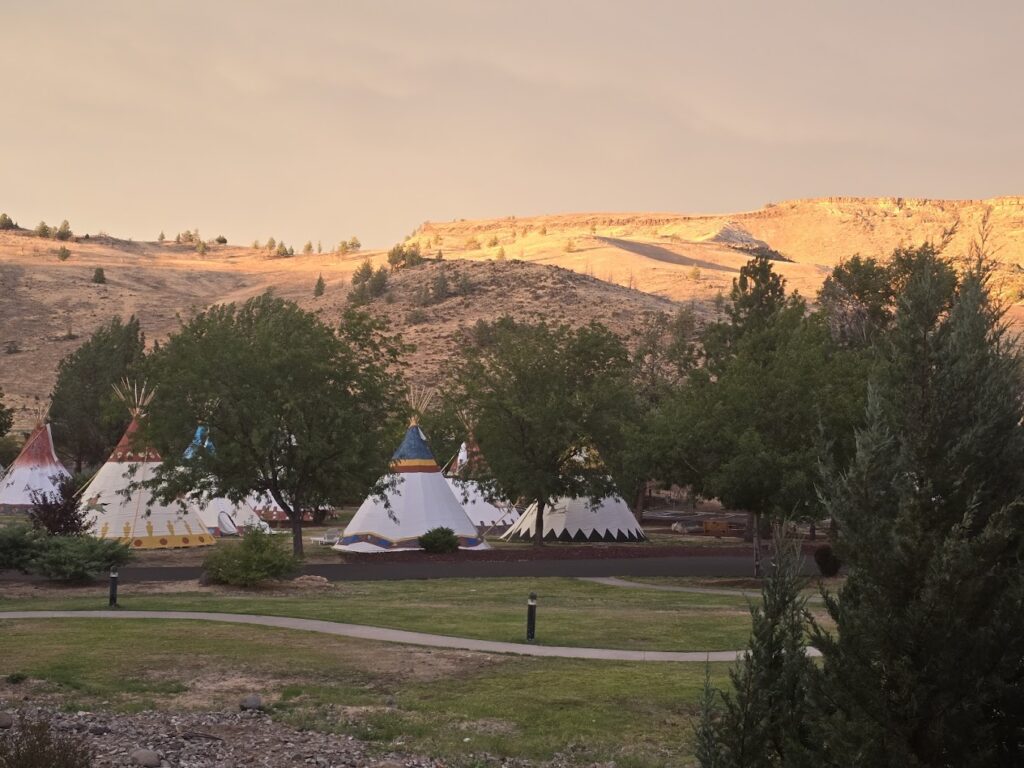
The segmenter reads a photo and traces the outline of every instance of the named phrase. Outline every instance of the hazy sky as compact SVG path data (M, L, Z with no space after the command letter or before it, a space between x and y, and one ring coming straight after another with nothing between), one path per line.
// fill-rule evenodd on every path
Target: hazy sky
M1021 56L1024 4L1017 2L885 2L818 0L803 2L454 2L343 2L139 2L3 0L0 9L0 207L25 226L68 218L75 229L148 239L192 227L242 243L274 236L299 246L307 239L329 243L356 233L367 246L389 246L424 220L600 210L729 211L757 208L769 200L825 195L977 197L1024 193L1024 82Z

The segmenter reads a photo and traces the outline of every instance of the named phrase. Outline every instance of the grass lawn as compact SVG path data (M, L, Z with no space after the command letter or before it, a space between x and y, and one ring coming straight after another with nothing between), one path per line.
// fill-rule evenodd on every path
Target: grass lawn
M566 578L510 579L450 579L384 582L341 582L316 591L245 591L217 588L175 593L133 594L131 583L122 585L118 601L124 609L212 611L290 616L364 624L481 639L516 642L524 641L526 597L533 590L539 595L537 639L541 644L650 650L732 650L745 647L750 628L748 605L743 597L631 590ZM86 588L40 590L41 596L5 598L0 585L0 610L79 610L106 608L106 587L102 583Z
M454 765L473 766L472 752L545 759L560 753L574 765L613 760L620 766L681 766L689 764L693 721L705 671L704 664L648 664L522 658L364 642L285 630L183 621L105 621L85 619L0 621L4 652L0 657L0 701L23 698L57 701L69 710L212 709L235 708L242 695L257 691L270 702L273 716L298 727L347 733L386 747L440 756ZM725 684L725 665L712 665L715 684ZM16 671L30 678L16 686L2 679Z

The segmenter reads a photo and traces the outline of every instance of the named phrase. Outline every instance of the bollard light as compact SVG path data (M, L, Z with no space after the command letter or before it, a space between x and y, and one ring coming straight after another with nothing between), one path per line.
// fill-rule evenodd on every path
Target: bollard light
M109 574L109 608L117 608L118 571L116 567L112 567Z
M528 642L535 642L537 602L537 593L531 592L528 597L527 607L527 625L526 638Z

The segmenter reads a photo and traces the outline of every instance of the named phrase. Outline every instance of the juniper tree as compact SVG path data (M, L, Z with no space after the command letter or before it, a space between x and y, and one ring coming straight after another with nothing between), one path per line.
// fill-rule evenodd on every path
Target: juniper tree
M811 691L814 667L805 650L808 615L805 596L800 593L806 581L801 575L802 560L797 542L783 536L780 529L774 538L774 563L762 586L760 605L751 605L752 629L747 648L737 665L729 672L731 692L714 692L706 679L697 734L697 755L701 768L793 768L807 764L815 739Z
M823 486L824 506L839 523L838 548L848 568L848 579L837 595L826 599L836 632L816 628L813 640L824 656L820 691L823 711L823 764L838 766L1016 766L1024 764L1024 509L1024 444L1021 358L990 295L988 265L979 254L959 282L952 266L931 244L903 254L907 275L883 350L886 365L873 381L865 428L858 434L855 457L847 471L827 470Z
M324 295L325 289L325 282L323 278L322 274L320 274L315 284L314 291L314 297L320 297Z

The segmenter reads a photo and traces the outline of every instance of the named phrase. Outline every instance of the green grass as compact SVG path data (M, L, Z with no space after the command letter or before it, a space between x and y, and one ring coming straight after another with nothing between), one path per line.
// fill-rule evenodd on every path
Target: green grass
M540 644L649 650L731 650L745 647L750 628L748 601L742 597L632 590L563 578L540 579L459 579L383 582L344 582L318 593L275 596L231 591L133 595L130 583L123 585L118 600L124 609L206 611L276 615L354 623L487 640L523 642L525 629L526 595L535 590L539 596L537 640ZM67 597L0 599L0 610L86 610L106 607L106 588L99 586L69 592Z
M0 627L5 652L0 655L0 698L13 698L30 689L34 697L53 697L69 709L111 709L119 712L146 709L233 709L244 694L256 691L271 703L271 716L298 727L347 733L392 749L436 755L452 766L473 766L473 752L547 760L559 754L571 766L611 761L626 768L689 765L693 723L704 674L703 664L641 664L496 656L366 642L285 630L185 621L115 621L78 619L2 621ZM16 686L1 681L5 675L24 672L31 679ZM725 684L725 665L712 665L716 685Z

